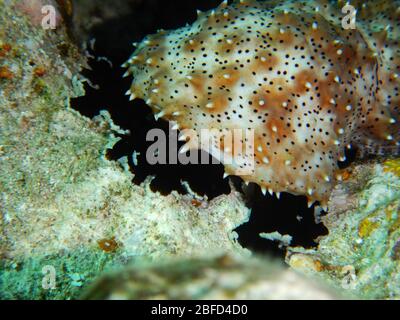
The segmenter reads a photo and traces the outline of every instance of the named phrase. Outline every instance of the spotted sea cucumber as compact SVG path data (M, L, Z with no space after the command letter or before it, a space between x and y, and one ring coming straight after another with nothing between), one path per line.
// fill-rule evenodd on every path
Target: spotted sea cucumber
M225 0L216 9L206 12L198 12L198 18L193 24L173 31L161 31L144 39L124 66L128 68L126 76L132 75L134 80L127 93L132 98L143 98L157 115L174 123L181 129L214 128L222 132L227 129L246 128L254 129L255 173L242 178L246 181L259 184L263 192L288 192L307 196L310 204L318 199L324 207L335 182L340 178L337 161L345 161L345 148L356 146L361 156L368 154L399 154L400 78L400 1L352 1L355 11L355 29L342 26L344 2L318 0L306 1L269 1L239 0L229 4ZM233 174L236 168L234 164L225 164L226 174ZM221 148L221 153L232 151Z

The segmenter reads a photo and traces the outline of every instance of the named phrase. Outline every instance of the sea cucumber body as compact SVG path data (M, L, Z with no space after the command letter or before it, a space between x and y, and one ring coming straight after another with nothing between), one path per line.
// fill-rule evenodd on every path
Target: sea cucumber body
M346 14L341 11L345 3L325 1L246 1L235 1L231 6L224 2L217 9L198 14L198 19L191 25L173 31L161 31L144 39L126 64L134 80L128 93L133 97L143 98L158 116L176 123L180 129L216 129L222 132L234 129L254 129L255 173L243 177L244 181L254 182L270 192L288 192L308 196L310 202L318 200L324 205L336 180L340 178L337 161L345 161L345 148L358 147L361 154L399 154L400 56L400 1L369 1L366 5L354 4L357 9L355 29L343 29L342 21ZM224 164L227 174L234 174L238 169L236 164ZM221 146L219 152L232 156L232 151Z

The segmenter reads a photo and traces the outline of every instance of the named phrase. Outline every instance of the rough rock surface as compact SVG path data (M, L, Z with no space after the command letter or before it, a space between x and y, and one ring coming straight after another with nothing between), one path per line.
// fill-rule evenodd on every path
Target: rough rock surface
M393 159L378 163L370 163L352 166L344 174L345 180L335 188L329 202L329 213L321 218L323 223L329 230L329 234L321 238L317 250L306 250L302 248L289 248L287 255L287 260L290 266L295 269L316 275L348 292L364 298L395 299L400 299L400 177L399 173L400 159Z
M101 279L83 296L87 299L242 299L324 299L334 299L342 296L337 293L287 268L273 260L259 257L245 258L223 256L213 258L185 260L154 265L139 265L133 268L128 268L116 274L111 274Z

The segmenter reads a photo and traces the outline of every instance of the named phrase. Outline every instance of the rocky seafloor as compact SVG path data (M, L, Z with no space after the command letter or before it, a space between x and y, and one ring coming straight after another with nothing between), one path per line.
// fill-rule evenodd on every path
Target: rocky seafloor
M116 161L108 159L107 153L127 132L115 124L106 110L91 118L83 116L71 106L71 99L85 95L84 83L90 81L81 74L92 57L81 45L90 29L137 5L140 1L119 2L109 7L96 5L90 1L46 1L57 8L57 27L53 31L42 28L40 10L45 3L40 0L22 1L0 0L0 299L76 299L80 298L169 299L235 298L242 299L332 299L339 298L400 299L400 159L375 159L360 163L354 163L343 171L344 180L335 187L330 199L328 213L318 218L328 230L328 234L320 237L316 248L287 247L286 263L266 255L257 255L239 244L236 228L249 220L252 211L246 206L245 195L231 186L231 192L209 200L189 190L185 195L175 192L165 195L151 189L151 176L139 185L131 182L135 174L131 172L126 157ZM49 269L55 272L54 286L45 286ZM89 19L95 10L98 19ZM286 247L290 244L275 235Z

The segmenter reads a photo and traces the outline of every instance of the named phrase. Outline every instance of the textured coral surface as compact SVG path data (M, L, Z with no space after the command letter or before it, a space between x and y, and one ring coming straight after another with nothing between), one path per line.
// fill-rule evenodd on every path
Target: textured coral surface
M343 290L365 298L384 299L400 299L400 178L395 172L386 172L388 166L400 160L394 159L380 164L373 163L353 166L347 180L335 187L329 201L329 214L322 217L322 221L329 230L329 234L320 239L317 250L305 250L301 248L290 248L287 255L287 261L295 269L318 275L326 281L334 284Z
M254 147L255 172L243 178L258 183L264 191L275 192L287 191L296 194L306 194L310 200L321 200L324 207L334 182L341 179L336 162L345 160L344 150L355 145L364 153L397 153L399 149L399 81L400 55L399 42L400 30L399 25L400 1L369 1L362 5L357 3L358 11L355 29L343 29L342 24L343 15L341 10L345 3L324 1L264 1L242 0L229 5L224 1L217 9L198 14L198 19L191 25L172 31L160 31L143 39L126 65L134 79L128 95L145 99L157 115L176 123L182 129L217 129L216 139L221 139L234 129L255 129L254 141L244 141ZM224 148L224 143L215 143L210 151L215 155L223 153L222 159L236 161L225 164L227 174L234 174L239 168L250 164L249 158L233 148ZM188 146L195 147L193 140L188 142Z

